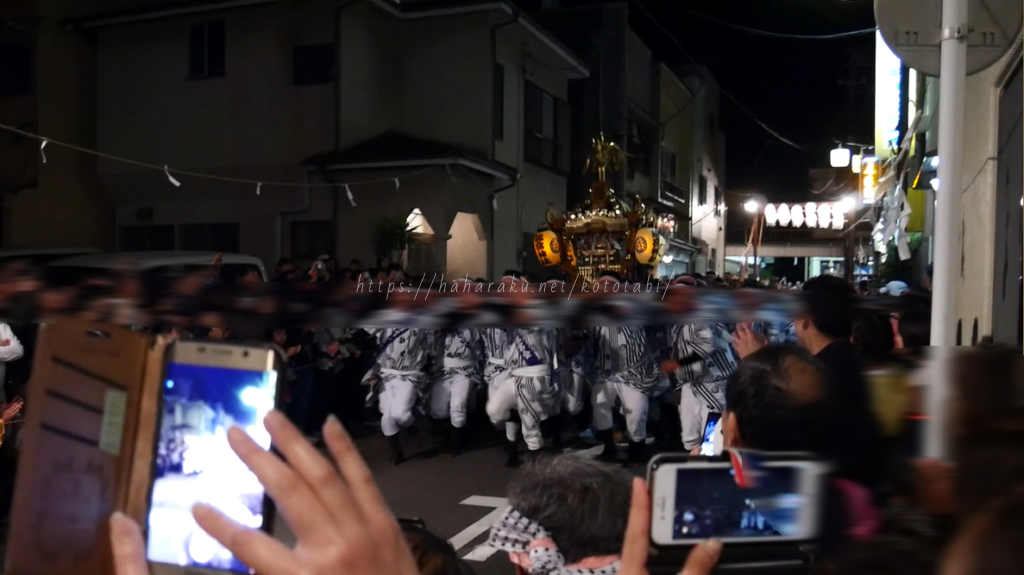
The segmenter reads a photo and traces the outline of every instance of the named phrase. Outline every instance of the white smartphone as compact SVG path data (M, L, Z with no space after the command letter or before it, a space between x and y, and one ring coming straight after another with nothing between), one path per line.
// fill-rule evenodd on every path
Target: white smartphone
M653 506L651 532L652 543L661 546L693 545L704 539L715 538L727 543L774 543L811 540L817 535L820 503L825 467L815 461L764 461L757 488L742 488L737 484L731 462L689 460L681 462L659 463L654 460L649 476Z
M248 574L253 572L197 525L190 510L197 503L208 504L238 522L252 528L269 530L273 521L273 506L260 482L231 449L227 440L227 430L236 425L242 428L264 449L271 448L271 440L262 420L277 405L281 367L279 354L274 348L200 342L177 342L168 349L164 375L146 531L146 554L153 575L203 575L228 572Z
M719 423L721 419L721 413L713 412L709 413L703 431L703 437L700 451L700 455L705 456L712 456L716 454L716 434L719 428Z

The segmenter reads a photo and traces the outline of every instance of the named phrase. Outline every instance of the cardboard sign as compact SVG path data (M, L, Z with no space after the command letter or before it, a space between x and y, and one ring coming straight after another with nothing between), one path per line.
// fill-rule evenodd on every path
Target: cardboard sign
M107 520L113 511L122 509L137 520L144 518L151 465L163 346L154 349L151 337L124 328L98 325L75 319L42 326L26 402L26 410L8 542L7 571L10 575L52 575L71 572L77 575L110 575L113 571Z

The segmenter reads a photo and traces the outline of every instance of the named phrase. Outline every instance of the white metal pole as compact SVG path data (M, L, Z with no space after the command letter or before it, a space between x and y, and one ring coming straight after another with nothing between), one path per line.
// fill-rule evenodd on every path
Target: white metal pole
M934 259L931 341L935 354L928 403L929 418L925 438L925 457L944 458L948 452L945 440L950 382L949 360L955 343L958 276L961 208L963 134L965 97L968 20L968 0L942 0L942 29L939 106L938 148L940 163L938 168L939 186L935 218L934 238L935 242Z

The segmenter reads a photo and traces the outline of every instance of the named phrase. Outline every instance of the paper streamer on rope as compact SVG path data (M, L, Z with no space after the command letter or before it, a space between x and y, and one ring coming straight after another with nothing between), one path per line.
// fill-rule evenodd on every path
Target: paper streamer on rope
M256 194L258 197L261 193L261 189L262 183L257 183L256 190Z
M497 195L492 195L492 206L493 210L497 211L498 209L498 200Z
M345 184L345 189L347 197L353 207L357 206L356 205L353 194L348 184Z
M398 178L394 178L394 180L395 188L396 192L400 192L400 185L399 180Z
M906 233L900 233L899 237L897 241L897 249L900 260L903 261L909 260L911 257L911 253L908 242Z
M168 166L165 165L164 168L165 174L172 185L176 187L180 187L181 186L180 182L173 177L170 172Z
M45 164L47 163L47 158L45 153L45 149L48 143L48 139L43 139L40 145L40 151L42 158L42 163Z

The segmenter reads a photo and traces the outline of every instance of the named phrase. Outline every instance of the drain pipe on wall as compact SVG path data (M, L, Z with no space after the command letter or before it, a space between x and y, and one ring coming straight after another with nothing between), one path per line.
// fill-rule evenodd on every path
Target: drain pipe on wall
M518 189L519 181L521 177L521 173L517 172L514 177L512 182L491 192L492 203L492 213L489 238L490 264L491 272L493 278L497 278L501 272L495 268L495 232L497 224L497 215L498 195L505 191L515 188Z
M497 215L498 195L503 192L517 187L522 173L517 172L512 182L491 192L492 213L488 246L489 254L489 271L493 277L497 277L501 272L495 269L496 262L495 253L495 231L497 224ZM511 19L491 27L491 59L493 64L498 64L498 47L497 36L499 30L519 22L522 16L522 10L512 5L513 11ZM496 135L492 133L491 157L495 159L497 154L497 144ZM518 215L516 219L517 237L522 235L519 229ZM515 205L518 211L518 193ZM504 123L504 110L502 110L502 118ZM503 106L505 100L503 95L502 100ZM522 146L521 140L518 144ZM492 106L496 104L492 101ZM521 125L522 121L517 121Z

